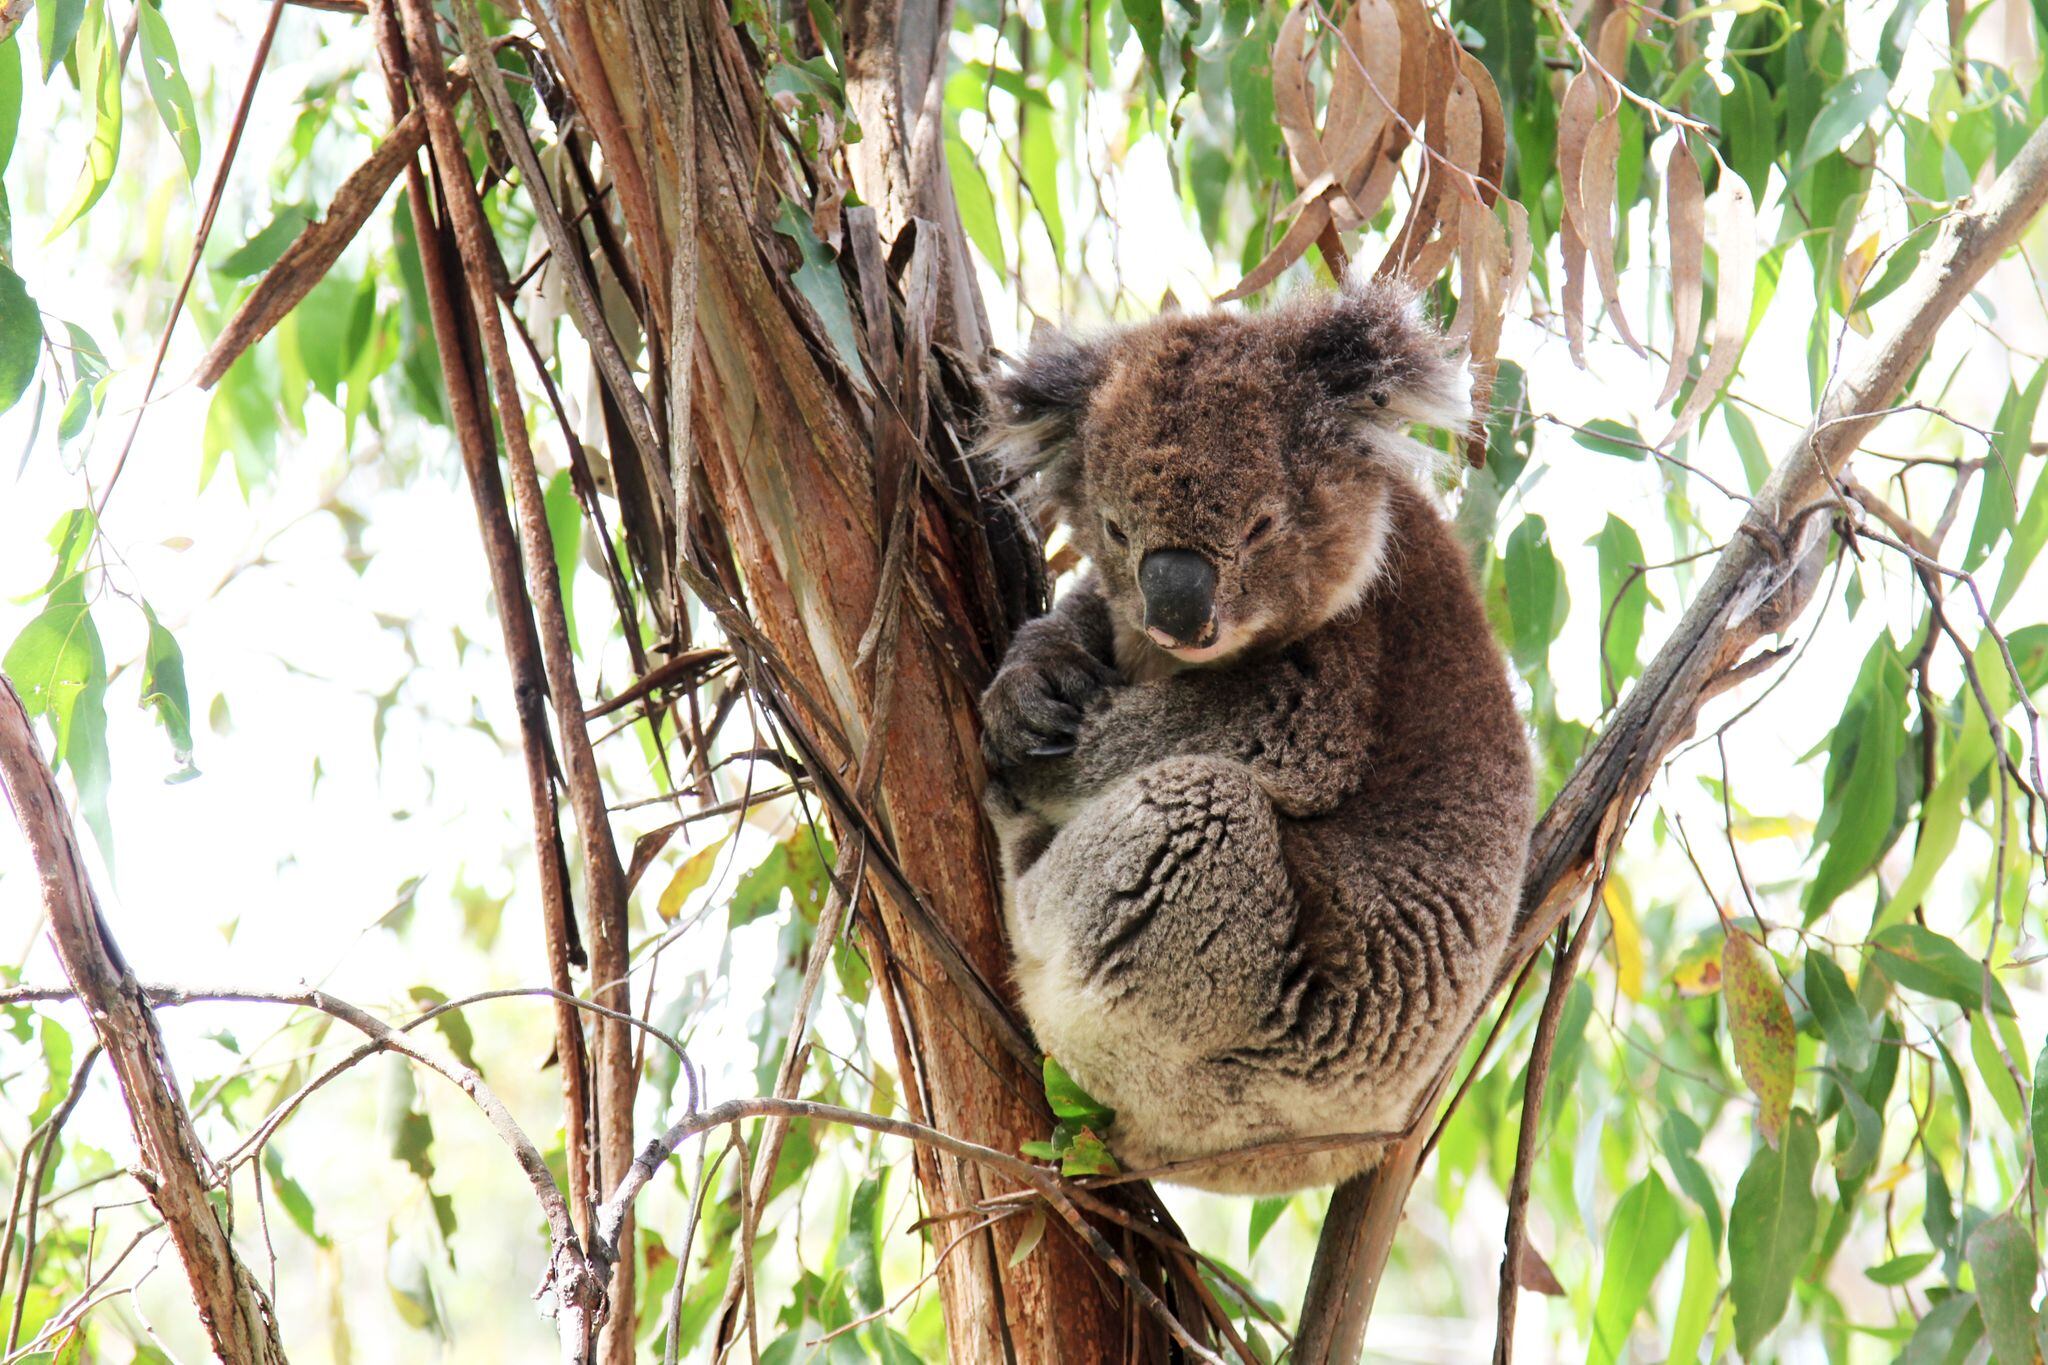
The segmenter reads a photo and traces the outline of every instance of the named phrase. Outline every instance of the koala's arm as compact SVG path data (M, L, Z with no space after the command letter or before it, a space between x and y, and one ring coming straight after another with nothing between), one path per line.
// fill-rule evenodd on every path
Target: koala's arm
M1035 758L1041 759L1072 751L1085 712L1103 691L1120 682L1115 666L1112 619L1093 572L1063 594L1050 612L1020 627L981 702L984 751L994 769L1005 770Z
M1277 656L1218 670L1188 670L1163 679L1109 690L1083 716L1071 754L1026 759L1009 780L1026 803L1052 810L1095 795L1122 778L1166 757L1207 755L1245 763L1281 814L1301 818L1327 813L1365 784L1370 754L1372 682L1367 661L1359 652L1327 640L1305 643Z

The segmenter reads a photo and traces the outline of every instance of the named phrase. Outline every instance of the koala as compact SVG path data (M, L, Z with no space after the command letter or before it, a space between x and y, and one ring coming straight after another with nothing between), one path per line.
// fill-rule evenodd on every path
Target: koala
M1515 918L1533 810L1529 745L1464 555L1422 480L1437 454L1405 433L1412 423L1462 430L1471 419L1464 366L1408 293L1356 279L1255 313L1174 314L1090 336L1050 335L992 384L985 452L1065 524L1089 568L1048 613L1023 626L981 701L989 813L1001 846L1007 924L1021 1004L1043 1047L1117 1116L1105 1138L1126 1168L1140 1169L1279 1139L1401 1128L1492 984ZM1273 1193L1341 1180L1376 1165L1383 1150L1367 1144L1311 1154L1250 1157L1189 1172L1186 1183L1226 1192Z

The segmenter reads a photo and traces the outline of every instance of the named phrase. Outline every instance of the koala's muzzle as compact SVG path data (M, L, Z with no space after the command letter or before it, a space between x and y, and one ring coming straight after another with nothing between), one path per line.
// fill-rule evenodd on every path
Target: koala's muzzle
M1166 636L1177 646L1200 646L1213 638L1216 571L1208 559L1193 550L1161 549L1148 552L1140 563L1138 578L1144 601L1144 624L1155 637Z

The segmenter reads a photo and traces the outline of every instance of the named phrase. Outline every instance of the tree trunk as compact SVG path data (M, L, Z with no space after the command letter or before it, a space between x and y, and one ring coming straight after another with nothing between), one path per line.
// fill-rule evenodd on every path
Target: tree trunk
M571 93L602 141L656 317L666 319L667 461L678 531L677 578L704 591L732 633L719 598L745 588L756 687L782 699L785 720L846 838L867 838L872 897L859 919L896 1035L906 1097L917 1119L1006 1152L1048 1130L1034 1051L993 985L1007 975L993 851L977 807L982 778L974 702L1015 624L1041 590L1014 522L988 527L961 450L986 331L939 151L936 98L951 12L936 0L842 6L852 98L864 137L848 154L864 209L845 214L838 254L859 356L792 282L792 240L773 231L787 198L809 219L832 172L783 155L778 129L762 127L761 62L721 9L703 1L573 0L559 12ZM1127 1334L1124 1303L1078 1240L1061 1232L1009 1268L1018 1228L1007 1220L946 1259L938 1274L953 1358L963 1361L1101 1361L1120 1357ZM984 1197L983 1172L951 1155L920 1148L916 1166L928 1211L967 1209Z

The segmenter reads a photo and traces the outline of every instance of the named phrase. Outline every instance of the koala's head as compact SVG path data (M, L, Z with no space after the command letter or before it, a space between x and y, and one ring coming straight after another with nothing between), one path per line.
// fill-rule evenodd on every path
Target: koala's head
M984 446L1069 528L1078 549L1093 561L1119 622L1184 664L1212 663L1254 646L1284 645L1357 604L1377 575L1389 532L1388 497L1393 487L1436 456L1403 432L1415 422L1457 430L1471 418L1464 367L1405 290L1356 280L1337 293L1302 297L1257 314L1177 314L1089 336L1050 335L1035 339L1023 361L992 384L992 424Z

